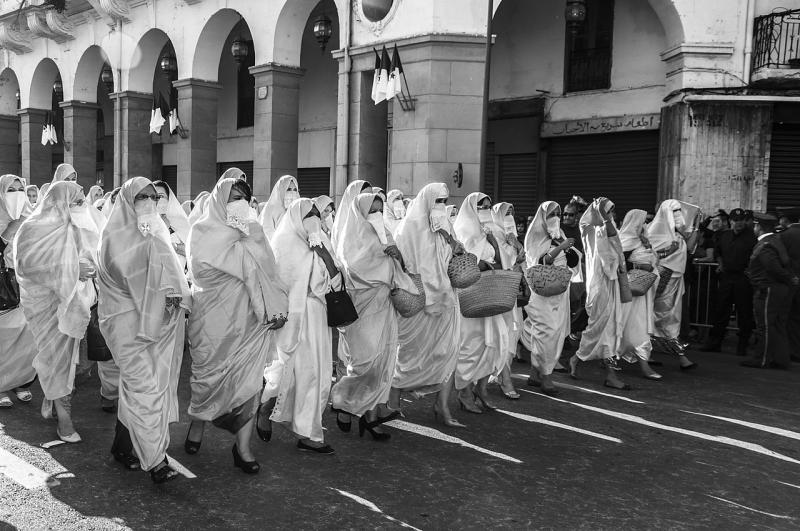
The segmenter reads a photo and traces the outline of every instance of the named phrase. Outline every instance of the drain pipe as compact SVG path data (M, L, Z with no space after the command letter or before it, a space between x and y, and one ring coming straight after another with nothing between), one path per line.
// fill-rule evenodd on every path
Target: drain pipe
M744 85L749 87L752 68L752 64L753 42L754 38L753 34L754 30L755 6L756 0L746 0L745 40L745 44L743 56L743 65L742 69Z
M113 176L113 180L114 188L121 186L122 180L121 126L122 112L121 105L122 83L122 20L118 18L116 26L118 45L118 62L116 71L117 89L117 96L114 100L114 110L115 114L114 125L114 154L113 161L114 165Z

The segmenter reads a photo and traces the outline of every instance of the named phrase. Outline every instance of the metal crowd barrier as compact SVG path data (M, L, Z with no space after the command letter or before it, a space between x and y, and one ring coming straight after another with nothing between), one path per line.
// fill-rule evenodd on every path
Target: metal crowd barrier
M717 288L717 263L695 262L693 263L694 271L691 281L686 283L686 291L684 305L684 310L689 312L689 326L708 331L713 325L714 311ZM735 309L727 330L737 331L738 329L735 325Z

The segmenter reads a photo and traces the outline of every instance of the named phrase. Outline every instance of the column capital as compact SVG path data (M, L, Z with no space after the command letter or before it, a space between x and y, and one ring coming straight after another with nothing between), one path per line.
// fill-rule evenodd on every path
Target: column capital
M265 63L265 64L249 67L249 71L251 75L256 76L272 73L286 74L291 76L302 77L305 73L305 69L298 67L273 63Z
M178 90L189 87L195 88L196 87L200 88L215 89L217 90L223 86L219 83L200 79L196 78L187 78L183 79L179 79L171 83Z
M95 110L99 109L99 105L96 103L87 102L75 100L71 100L67 101L63 101L59 103L59 107L63 109L69 108L76 109L88 109Z
M18 110L17 113L18 116L34 116L38 115L44 117L47 112L51 112L53 110L49 109L32 108L28 107L29 108L23 108Z
M133 91L122 91L120 92L116 92L109 94L109 98L112 100L128 98L131 99L135 99L152 101L153 97L152 93L145 93Z

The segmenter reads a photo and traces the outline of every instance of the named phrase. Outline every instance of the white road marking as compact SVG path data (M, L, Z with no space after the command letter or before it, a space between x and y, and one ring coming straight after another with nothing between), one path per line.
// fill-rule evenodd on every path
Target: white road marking
M800 461L768 449L760 445L723 436L711 435L704 433L663 424L647 420L641 417L604 409L596 407L548 396L543 394L539 396L552 400L573 405L585 409L631 422L647 426L690 436L705 440L716 442L736 447L799 465Z
M797 440L800 440L800 433L784 429L761 424L731 418L699 413L691 411L682 410L683 412L695 415L711 418L728 422L763 431L777 435Z
M492 451L470 443L456 437L451 436L432 428L399 420L393 420L384 424L402 430L439 440L459 445L500 459L519 464L523 462L522 461L502 453Z
M404 528L412 529L417 531L421 531L420 529L406 523L386 514L372 502L354 494L334 488L328 487L340 494L353 500L361 505L366 507L372 511L397 524Z
M783 515L779 515L755 509L729 500L715 496L706 494L708 497L727 503L731 505L739 507L757 513L769 516L780 519L790 520L794 520L794 518L790 516Z
M632 403L640 404L644 404L644 402L617 395L606 393L591 389L573 385L557 382L553 382L556 387L564 388L582 391L588 393L600 395ZM527 380L529 377L521 374L514 374L511 376L521 379ZM533 393L537 395L541 393Z
M559 428L594 437L611 442L622 443L621 439L590 431L574 427L569 425L556 422L541 418L519 413L498 409L497 412L505 414L515 418L529 422L542 424L553 427Z
M175 459L167 454L168 462L169 466L182 475L189 479L193 479L198 477L190 471L188 469Z
M788 483L782 481L776 480L777 482L782 484L788 486L795 488L800 489L800 485L796 485Z
M62 445L67 444L66 442L59 439L58 440L54 440L47 442L41 444L40 447L44 449L49 449L58 446Z
M27 489L35 489L47 486L50 475L13 454L0 447L0 473Z

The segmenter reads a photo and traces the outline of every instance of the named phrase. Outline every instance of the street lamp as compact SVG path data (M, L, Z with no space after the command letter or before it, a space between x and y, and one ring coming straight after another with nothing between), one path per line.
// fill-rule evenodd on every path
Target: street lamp
M109 93L113 93L114 89L114 78L113 73L111 68L108 64L104 64L103 68L102 68L100 77L102 82L106 88Z
M170 78L178 72L178 68L176 59L171 53L167 51L161 57L159 63L161 69L168 78Z
M249 55L249 47L246 41L243 40L241 36L239 36L232 42L230 51L238 67L245 63Z
M53 91L55 94L57 100L60 101L63 99L63 85L61 79L56 79L53 85Z
M330 18L323 13L315 21L313 27L313 33L323 53L332 34L332 22Z
M585 0L567 0L565 12L565 18L568 27L573 35L577 34L578 30L586 20L587 13Z

